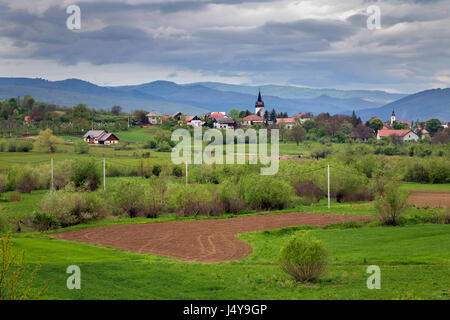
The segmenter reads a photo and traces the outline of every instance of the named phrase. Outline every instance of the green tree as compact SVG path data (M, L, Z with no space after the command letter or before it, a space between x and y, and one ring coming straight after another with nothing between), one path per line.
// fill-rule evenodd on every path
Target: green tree
M232 119L236 120L240 118L240 113L238 109L234 108L230 110L229 115Z
M371 129L372 128L375 132L376 133L384 127L383 123L381 119L375 117L370 120L369 119L368 125Z
M302 126L298 124L291 128L290 135L297 145L298 146L301 141L303 141L306 135L306 131L305 130Z
M439 119L434 118L427 121L425 127L428 132L433 136L435 133L443 129L442 125Z
M53 135L53 131L51 129L47 129L39 132L39 135L35 143L37 148L44 149L49 152L53 153L56 152L57 145L64 143L63 139L57 137Z
M393 125L392 126L393 129L396 130L409 129L409 126L406 124L400 122L394 121Z

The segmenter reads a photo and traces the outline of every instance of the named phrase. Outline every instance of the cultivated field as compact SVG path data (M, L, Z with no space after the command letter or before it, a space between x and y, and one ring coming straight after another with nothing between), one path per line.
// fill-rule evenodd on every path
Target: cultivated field
M274 177L260 178L258 166L189 166L189 186L185 186L185 167L171 164L170 153L144 148L146 141L164 130L155 127L116 132L122 143L119 147L90 146L87 154L75 153L73 145L80 137L64 136L65 145L59 145L56 154L33 149L29 152L0 152L0 174L6 176L8 184L25 171L36 176L32 190L20 192L11 187L0 195L0 216L7 219L13 232L14 252L27 251L27 263L33 267L45 256L43 267L36 275L33 287L41 288L49 281L49 289L43 299L439 299L448 300L450 296L450 228L447 220L450 197L450 184L445 181L446 156L419 157L404 155L388 156L374 153L373 147L358 143L325 145L317 140L297 144L289 142L280 145L281 161L279 173ZM304 284L297 282L281 270L278 261L280 249L292 236L307 231L323 242L329 252L330 265L319 282ZM386 226L380 219L375 196L380 184L394 182L411 195L397 226ZM93 216L78 214L79 222L54 225L39 233L35 221L44 204L61 203L61 211L68 209L61 199L74 202L74 210L81 202ZM69 183L72 164L92 159L100 171L104 157L106 161L106 191L103 191L103 177L95 191L77 190ZM68 290L66 268L71 265L79 266L82 273L82 290ZM369 290L366 285L368 265L378 265L381 269L382 290ZM56 178L64 180L65 185L53 193L49 192L50 160L54 160ZM331 163L331 209L326 200L326 165ZM141 211L133 211L142 198L147 201ZM325 158L310 156L327 147ZM148 211L148 205L163 204L157 211ZM438 146L435 153L448 152L445 146ZM427 177L422 174L427 169L431 172Z

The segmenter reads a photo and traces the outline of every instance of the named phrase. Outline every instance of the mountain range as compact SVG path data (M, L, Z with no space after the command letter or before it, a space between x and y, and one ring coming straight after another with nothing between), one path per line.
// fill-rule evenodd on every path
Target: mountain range
M182 84L166 81L156 81L138 85L107 87L76 79L69 79L61 81L49 81L44 79L18 78L0 78L0 100L29 94L37 100L54 104L70 106L82 103L94 108L110 109L114 105L120 105L125 112L138 109L155 110L162 114L171 114L178 111L188 114L201 114L211 111L228 111L234 108L253 111L255 101L260 89L267 109L275 108L279 112L286 112L293 114L300 112L310 112L317 114L322 112L350 114L354 110L365 120L373 116L377 116L386 121L394 108L399 119L412 120L426 120L434 116L443 120L450 120L450 89L439 89L429 90L412 95L391 93L383 91L320 89L290 86L266 85L260 87L209 82Z

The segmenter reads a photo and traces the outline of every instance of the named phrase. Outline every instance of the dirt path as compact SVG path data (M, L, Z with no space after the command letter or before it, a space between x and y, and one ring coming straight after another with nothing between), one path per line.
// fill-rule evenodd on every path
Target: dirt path
M408 191L411 195L408 200L408 204L413 205L420 207L426 206L433 207L450 207L450 191L446 191L417 190L413 191Z
M298 213L287 213L212 220L200 220L173 222L125 225L101 227L77 230L54 234L52 236L61 239L93 243L143 253L164 255L188 261L195 261L209 263L239 259L248 255L253 251L251 246L238 239L236 235L242 233L281 228L289 226L306 225L322 226L339 222L354 221L362 221L374 219L374 217L350 215Z

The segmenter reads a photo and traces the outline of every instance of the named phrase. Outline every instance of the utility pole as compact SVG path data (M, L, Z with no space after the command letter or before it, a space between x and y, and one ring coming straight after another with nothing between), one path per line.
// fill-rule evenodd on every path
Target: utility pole
M188 174L187 169L188 171L187 166L187 160L186 162L186 185L188 185Z
M330 209L330 167L329 163L327 168L328 178L328 209Z
M103 162L103 177L104 183L103 185L105 191L106 189L106 160L104 157Z
M130 126L130 115L128 112L128 130Z
M54 173L53 158L51 158L51 190L54 190Z

